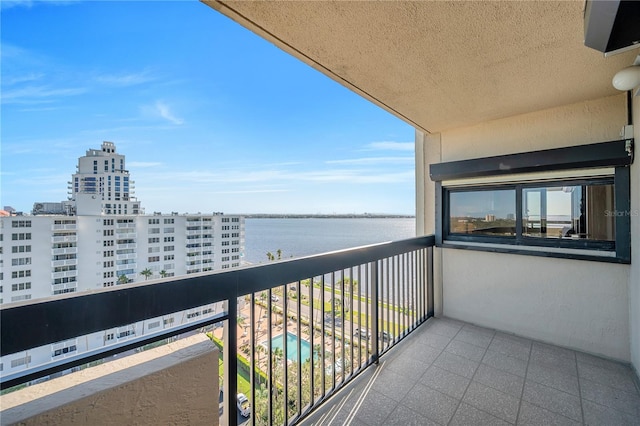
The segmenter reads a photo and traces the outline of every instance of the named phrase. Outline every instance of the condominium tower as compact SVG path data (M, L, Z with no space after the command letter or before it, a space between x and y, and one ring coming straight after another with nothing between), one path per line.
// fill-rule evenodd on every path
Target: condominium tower
M126 167L125 156L117 153L113 142L103 142L101 149L90 149L78 161L77 169L69 183L69 200L61 202L36 202L30 215L10 215L0 217L0 304L15 302L136 282L148 279L162 278L232 268L240 265L244 248L244 217L219 213L203 214L154 213L147 215L134 195L134 184ZM87 350L111 340L133 337L143 324L133 324L125 330L106 331L98 336L95 342L83 344ZM35 361L30 354L21 354L16 359L2 360L0 373L16 368L26 368ZM73 347L73 351L51 348L51 358L80 350L77 341L63 347ZM176 324L175 319L169 319L164 325ZM38 362L48 362L46 353ZM213 312L210 307L197 314Z

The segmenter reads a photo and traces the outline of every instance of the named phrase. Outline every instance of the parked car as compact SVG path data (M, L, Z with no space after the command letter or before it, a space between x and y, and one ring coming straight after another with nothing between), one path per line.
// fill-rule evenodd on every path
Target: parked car
M371 334L370 333L367 329L357 328L354 330L354 334L355 336L360 335L361 338L365 339L369 339L371 338Z
M237 407L240 412L241 415L246 418L249 417L251 411L250 408L250 403L247 397L242 393L238 393L237 396Z
M384 341L392 341L393 339L393 335L392 335L386 331L382 331L380 334L380 338Z
M279 301L279 297L276 295L272 295L271 298L272 302L277 302Z
M328 365L325 369L325 374L327 375L331 375L334 368L337 375L341 373L342 373L342 359L338 358L335 363L334 365Z

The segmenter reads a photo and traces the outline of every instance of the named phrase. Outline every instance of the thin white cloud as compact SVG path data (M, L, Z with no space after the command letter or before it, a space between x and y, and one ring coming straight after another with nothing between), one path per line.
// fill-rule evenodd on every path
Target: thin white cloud
M406 142L384 141L379 142L373 142L369 143L366 147L367 150L376 150L399 151L413 151L415 146L414 142Z
M368 165L391 164L411 164L416 160L412 157L367 157L363 158L350 159L336 160L332 160L326 161L326 164L356 165Z
M301 182L328 183L341 183L358 184L412 182L414 178L414 172L413 168L396 171L381 171L378 167L369 169L332 169L316 171L293 171L272 169L268 170L238 169L213 172L205 171L170 172L147 174L143 177L138 174L137 181L146 180L157 182L169 180L173 182L182 182L189 185L209 185L254 184L269 185L284 184L288 185Z
M148 73L150 72L145 71L139 73L117 74L105 74L97 76L96 79L97 82L105 85L117 87L124 87L136 85L145 83L156 79Z
M63 88L53 88L46 86L29 86L18 89L6 91L3 91L2 98L2 103L6 104L35 103L43 103L50 102L60 97L76 96L87 92L86 88L79 87Z
M14 76L16 77L7 77L3 78L2 82L4 87L15 85L20 83L24 83L42 79L44 77L45 73L29 73L29 74Z
M219 191L215 191L210 193L219 195L226 194L245 194L268 193L275 193L292 192L287 189L258 189L254 190L251 189L247 190L239 190Z
M171 110L169 105L162 101L156 101L153 106L145 106L141 107L142 112L148 115L163 118L171 123L176 125L180 125L184 123L183 119L175 116Z
M132 168L146 168L162 166L164 164L161 162L151 162L131 161L133 162L128 162L127 165Z
M0 3L0 9L4 10L9 9L15 7L23 7L30 8L38 4L38 3L51 5L64 6L76 3L83 0L49 0L45 1L23 0L2 0Z

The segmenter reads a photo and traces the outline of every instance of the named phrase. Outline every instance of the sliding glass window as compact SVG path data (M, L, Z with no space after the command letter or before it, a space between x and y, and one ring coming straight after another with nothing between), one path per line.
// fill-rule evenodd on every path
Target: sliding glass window
M503 190L476 190L451 192L449 200L450 206L449 233L454 234L501 236L515 236L516 232L516 193L514 189L507 189Z
M597 241L615 241L615 217L611 212L615 211L614 196L614 185L610 183L595 182L590 184L555 186L542 186L530 188L523 188L522 205L522 233L523 237L547 238L558 239L563 238L592 240Z
M444 240L511 244L526 246L545 246L615 251L616 226L614 177L605 177L586 180L562 180L533 183L528 182L503 184L489 187L444 188Z

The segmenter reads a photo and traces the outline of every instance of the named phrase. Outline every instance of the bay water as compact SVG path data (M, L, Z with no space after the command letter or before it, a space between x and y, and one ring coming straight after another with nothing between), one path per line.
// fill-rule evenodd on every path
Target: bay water
M281 250L282 259L300 257L371 244L411 238L415 236L415 218L246 218L245 223L245 254L243 259L244 263L256 264L268 262L267 253L271 253L277 257L277 250Z

